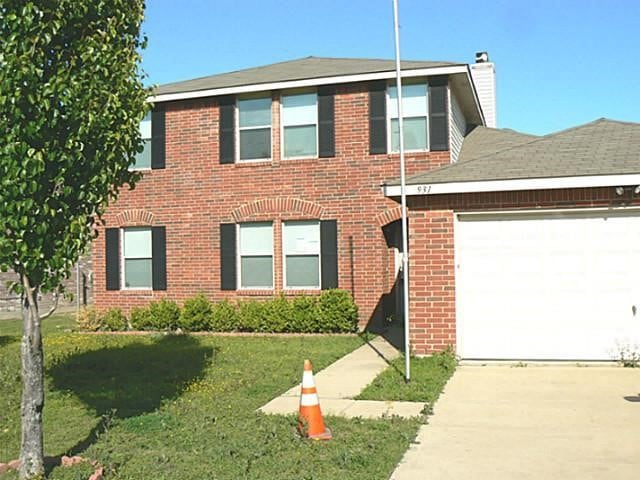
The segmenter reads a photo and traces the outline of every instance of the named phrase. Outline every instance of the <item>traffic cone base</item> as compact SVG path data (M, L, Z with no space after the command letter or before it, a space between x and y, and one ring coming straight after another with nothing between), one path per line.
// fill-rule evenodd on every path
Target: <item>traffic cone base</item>
M325 426L320 407L311 365L310 360L305 360L300 402L299 415L298 430L301 436L312 439L321 440L328 440L332 438L331 431Z

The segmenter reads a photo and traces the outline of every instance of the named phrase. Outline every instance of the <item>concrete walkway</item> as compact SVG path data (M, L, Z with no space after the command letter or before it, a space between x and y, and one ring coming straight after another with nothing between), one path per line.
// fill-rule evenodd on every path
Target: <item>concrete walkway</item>
M533 479L629 480L640 478L640 369L626 369L613 367L539 366L518 367L508 366L463 366L458 368L436 404L434 414L420 430L415 444L411 446L392 476L392 480L490 479L494 480Z
M372 341L343 357L322 371L314 373L321 409L324 415L335 415L347 417L378 418L384 416L395 415L409 417L420 415L424 407L424 403L410 402L352 400L388 366L388 362L398 356L398 351L381 337L377 337ZM295 413L299 410L300 387L299 384L260 408L262 412L272 414L290 414Z

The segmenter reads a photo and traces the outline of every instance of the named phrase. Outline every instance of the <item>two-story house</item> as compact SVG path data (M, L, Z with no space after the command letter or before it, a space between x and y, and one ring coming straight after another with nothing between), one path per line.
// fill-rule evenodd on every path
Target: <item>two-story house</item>
M161 86L153 99L154 111L141 127L148 144L136 165L145 175L133 191L124 191L105 217L106 229L94 244L95 302L99 307L120 306L126 309L165 295L178 301L201 291L214 299L308 293L338 287L351 290L360 309L362 325L398 314L401 295L397 293L400 239L398 204L384 196L379 185L399 175L395 67L393 60L307 58ZM414 174L454 162L468 127L484 123L469 65L440 62L403 62L407 173Z
M127 309L165 296L180 301L201 291L213 299L309 294L336 287L351 291L359 307L362 327L401 315L400 227L398 139L398 114L393 60L307 58L160 86L152 99L154 110L141 126L147 145L136 165L145 175L133 191L124 191L105 216L105 227L94 244L94 301L99 308L116 306ZM633 241L640 240L640 218L631 207L640 203L639 125L602 121L550 136L535 137L495 128L495 86L493 65L480 56L478 63L402 62L406 168L408 174L411 343L415 354L429 353L453 345L462 356L472 358L603 358L615 339L640 339L630 290L640 257Z

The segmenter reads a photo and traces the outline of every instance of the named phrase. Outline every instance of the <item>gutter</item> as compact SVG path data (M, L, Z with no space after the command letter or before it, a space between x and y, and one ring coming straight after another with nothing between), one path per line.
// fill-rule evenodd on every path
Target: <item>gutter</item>
M613 175L569 176L561 177L516 179L437 183L423 183L407 185L405 192L408 196L494 192L575 188L612 187L630 185L640 185L640 174L618 174ZM381 185L383 194L388 197L399 197L401 193L400 185Z

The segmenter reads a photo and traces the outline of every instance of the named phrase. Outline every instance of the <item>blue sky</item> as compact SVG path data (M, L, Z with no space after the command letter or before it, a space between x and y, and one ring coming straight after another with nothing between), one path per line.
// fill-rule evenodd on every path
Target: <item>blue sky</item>
M452 2L437 0L400 0L401 53L404 59L473 62L475 51L487 51L497 68L498 126L536 134L543 134L588 122L600 117L640 122L640 0L459 0ZM149 39L143 65L151 83L160 84L309 56L390 58L394 56L392 0L147 0L147 15L143 29Z

